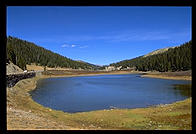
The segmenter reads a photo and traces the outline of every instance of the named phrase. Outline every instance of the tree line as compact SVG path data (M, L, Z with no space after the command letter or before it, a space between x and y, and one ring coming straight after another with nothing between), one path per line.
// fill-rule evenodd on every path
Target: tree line
M29 64L34 63L37 65L52 67L63 67L75 69L80 69L78 68L85 69L94 69L98 68L98 66L84 62L81 62L75 61L71 59L53 52L42 47L38 46L35 44L34 43L19 39L15 37L8 36L7 41L7 48L6 46L7 52L7 60L9 60L11 61L22 69L25 70L26 68L26 64Z
M112 66L119 67L117 66L122 66L122 68L129 67L134 67L137 69L135 70L144 71L158 71L162 72L171 71L183 71L192 69L192 40L190 41L185 43L177 47L173 48L169 48L166 52L153 55L145 57L141 56L130 60L125 60L115 63L109 64Z

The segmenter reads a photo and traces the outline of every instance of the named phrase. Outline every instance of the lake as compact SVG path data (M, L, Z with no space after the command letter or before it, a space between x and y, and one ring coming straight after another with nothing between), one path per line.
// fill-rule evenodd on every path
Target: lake
M124 74L120 75L102 75L90 76L68 77L54 78L40 79L37 84L37 88L30 93L33 100L42 105L49 108L57 110L61 110L65 112L73 113L107 109L116 108L133 108L148 107L154 105L162 104L166 104L185 99L191 96L191 82L192 81L159 79L153 78L142 77L138 74Z

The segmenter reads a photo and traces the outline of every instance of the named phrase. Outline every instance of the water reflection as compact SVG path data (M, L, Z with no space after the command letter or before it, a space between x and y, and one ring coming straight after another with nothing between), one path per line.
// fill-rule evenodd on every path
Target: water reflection
M191 97L192 95L192 91L191 93L192 89L192 84L174 84L173 87L174 85L173 89L177 91L177 93L179 93L183 96L187 97Z

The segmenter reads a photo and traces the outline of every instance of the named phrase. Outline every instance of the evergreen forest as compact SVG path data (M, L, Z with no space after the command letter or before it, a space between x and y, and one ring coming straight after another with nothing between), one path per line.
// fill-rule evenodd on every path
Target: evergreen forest
M60 55L44 48L36 45L34 43L19 39L15 37L8 36L7 41L7 48L6 46L7 52L7 61L9 60L13 62L13 63L21 68L21 69L25 70L26 68L26 64L29 64L34 63L37 65L52 67L63 67L75 69L80 69L78 68L84 69L88 69L93 70L98 68L98 66L85 62L83 62L75 61L71 59Z

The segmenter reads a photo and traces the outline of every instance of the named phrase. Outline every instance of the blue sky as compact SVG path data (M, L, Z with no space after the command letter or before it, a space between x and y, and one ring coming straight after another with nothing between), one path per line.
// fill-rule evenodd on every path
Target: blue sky
M11 6L7 8L7 35L9 35L32 42L38 45L72 59L77 60L82 60L91 63L101 65L105 65L122 60L129 59L146 54L157 49L179 45L192 39L192 7L133 7L129 6L107 7L108 6L98 7L93 6L91 7L63 7L59 6L43 7L42 6L36 7L26 6L28 7L17 7Z

